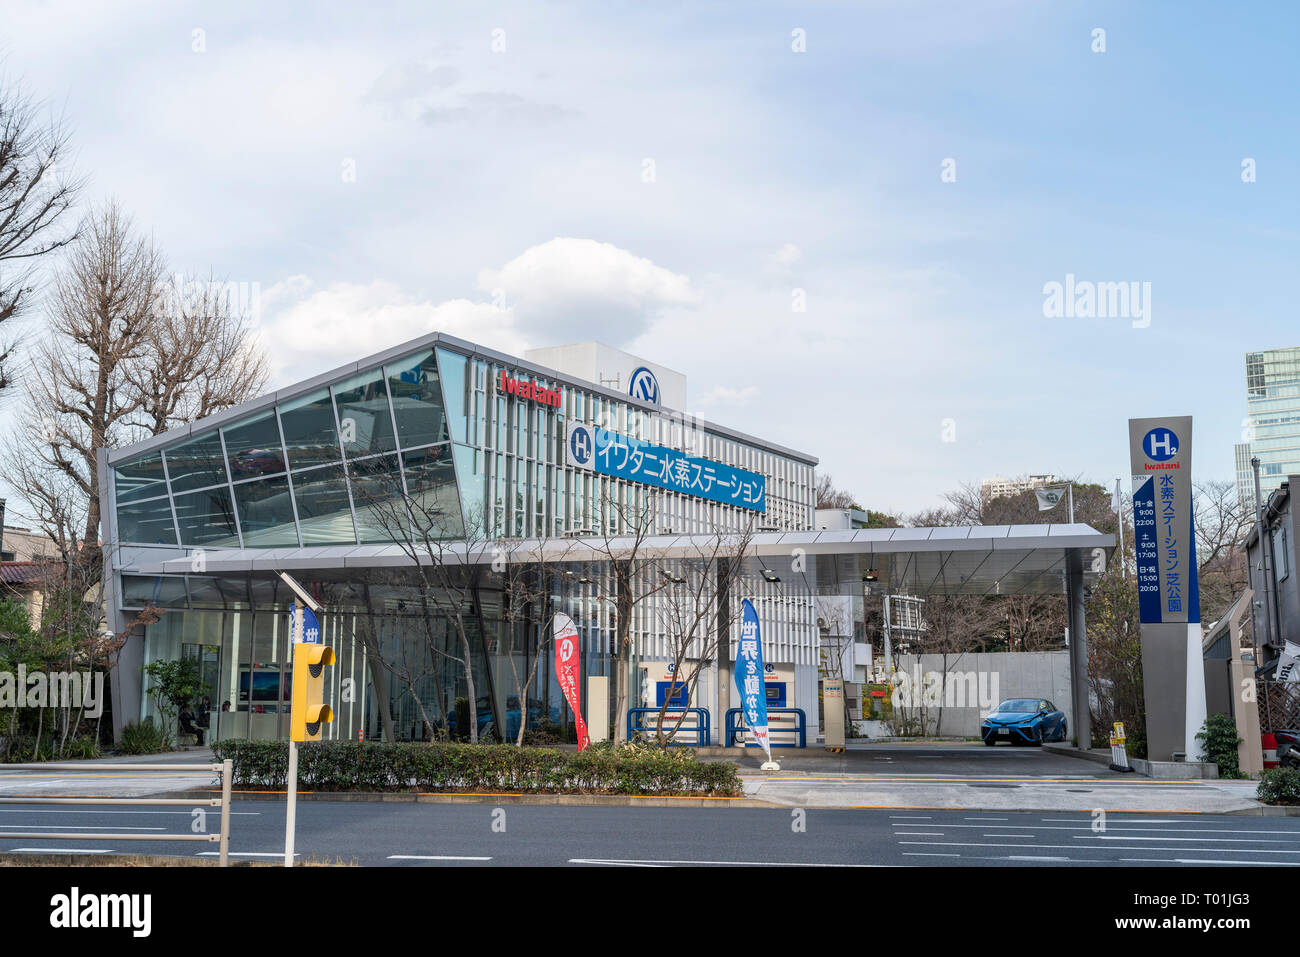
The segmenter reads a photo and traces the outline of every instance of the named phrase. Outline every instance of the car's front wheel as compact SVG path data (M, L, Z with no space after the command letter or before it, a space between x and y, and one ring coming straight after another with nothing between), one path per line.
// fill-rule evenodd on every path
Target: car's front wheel
M996 743L996 734L988 736L984 740L984 744L987 746L994 746Z

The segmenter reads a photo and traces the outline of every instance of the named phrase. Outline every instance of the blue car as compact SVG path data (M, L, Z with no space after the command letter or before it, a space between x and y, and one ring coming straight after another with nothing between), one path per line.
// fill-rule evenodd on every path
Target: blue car
M1051 741L1056 742L1068 740L1068 728L1065 714L1046 699L1022 699L1006 699L982 721L981 734L985 745L992 746L999 740L1007 740L1014 744L1019 743L1040 744Z

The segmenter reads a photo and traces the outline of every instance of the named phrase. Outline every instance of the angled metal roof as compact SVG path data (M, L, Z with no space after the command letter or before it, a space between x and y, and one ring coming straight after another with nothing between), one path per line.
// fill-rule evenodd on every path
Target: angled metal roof
M535 376L645 409L651 413L688 415L684 410L676 410L647 402L597 384L564 374L518 357L494 350L439 332L432 332L246 402L189 424L129 445L107 451L109 467L233 421L268 410L272 407L423 349L441 346L467 356L510 366ZM770 451L815 466L819 461L817 457L692 416L692 420L705 431Z
M831 582L859 585L868 578L893 591L910 593L1029 594L1059 593L1063 587L1066 551L1084 550L1085 581L1094 579L1104 569L1105 551L1114 547L1116 539L1085 524L876 529L845 531L764 532L753 535L745 555L779 577L787 574L792 582L799 575L786 571L800 554L819 558L818 586ZM635 555L646 558L701 559L725 555L736 538L710 535L668 535L647 537L634 552L634 540L593 538L507 540L447 543L438 558L450 564L489 564L503 548L510 561L527 563L582 564ZM411 559L398 544L331 547L209 550L204 553L205 573L216 574L410 566ZM192 558L168 551L151 558L147 551L135 555L134 567L121 568L128 575L184 574L192 572ZM1101 550L1099 567L1095 550Z

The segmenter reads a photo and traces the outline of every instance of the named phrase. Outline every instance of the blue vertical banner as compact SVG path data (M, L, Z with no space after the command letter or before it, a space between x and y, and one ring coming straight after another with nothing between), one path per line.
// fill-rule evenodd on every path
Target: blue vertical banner
M764 685L764 666L759 623L755 609L749 599L744 599L741 633L735 661L734 680L740 696L746 725L756 741L762 746L769 762L771 755L766 697Z

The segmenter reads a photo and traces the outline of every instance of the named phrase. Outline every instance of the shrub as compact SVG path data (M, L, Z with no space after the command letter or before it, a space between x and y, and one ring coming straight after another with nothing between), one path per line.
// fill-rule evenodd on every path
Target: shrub
M1231 716L1224 714L1210 714L1195 737L1204 743L1205 760L1218 764L1219 778L1242 778L1239 768L1237 749L1242 740L1238 735L1235 721Z
M156 753L165 749L165 735L161 728L151 722L133 722L128 723L122 728L120 744L120 748L123 753L132 755Z
M656 748L591 748L582 753L542 748L450 743L370 743L335 741L303 744L299 751L299 788L317 791L405 791L594 793L733 796L742 793L736 766L729 762L701 763L689 751L663 752ZM235 785L261 789L284 789L287 777L288 742L227 739L212 746L216 760L232 759Z
M97 740L92 736L82 736L67 741L64 748L63 757L70 759L92 759L100 756L100 750Z
M537 725L525 728L524 733L523 744L527 746L549 746L561 743L563 736L563 729L549 720L544 720Z
M1257 792L1257 799L1263 803L1274 805L1300 805L1300 769L1279 767L1264 770Z

